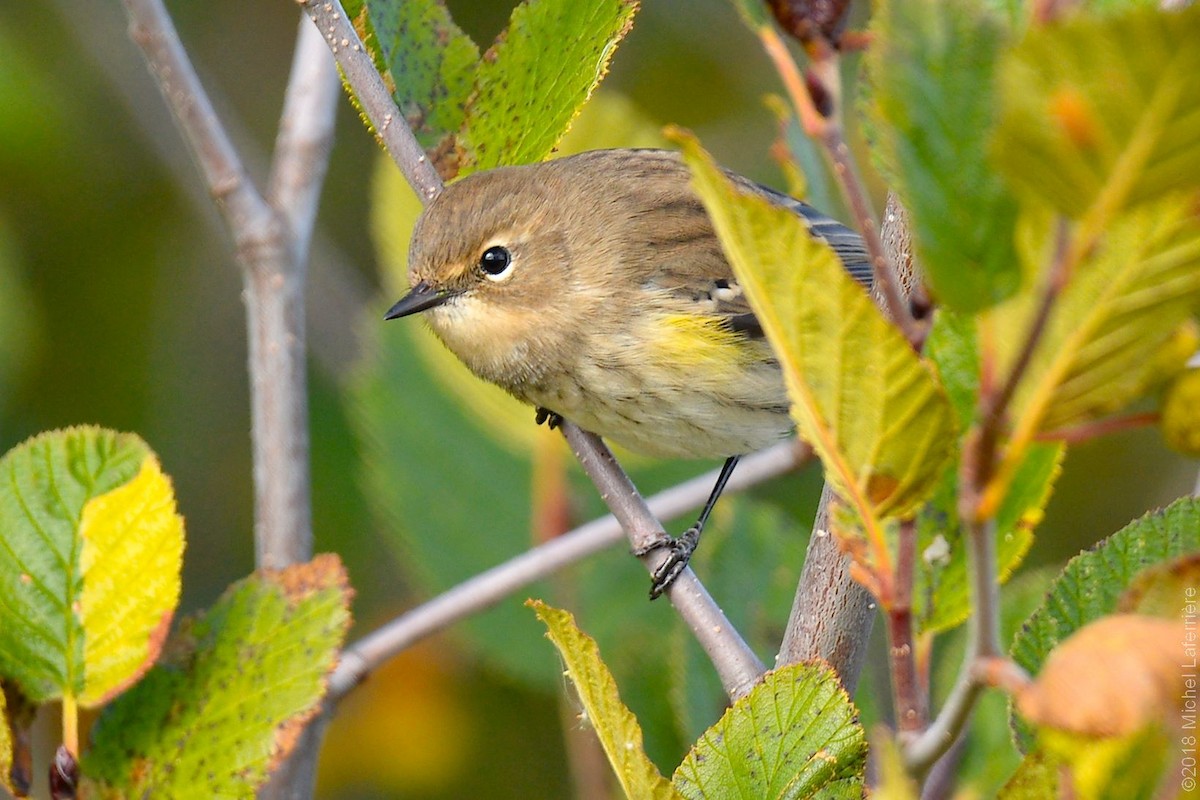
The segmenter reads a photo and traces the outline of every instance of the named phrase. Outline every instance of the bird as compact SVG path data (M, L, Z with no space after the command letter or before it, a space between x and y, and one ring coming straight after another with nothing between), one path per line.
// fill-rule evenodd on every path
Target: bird
M421 313L436 336L476 375L536 408L538 423L566 420L630 450L659 458L725 458L721 473L695 525L667 544L671 554L652 576L651 598L661 595L688 562L713 507L741 456L791 435L793 427L781 368L736 278L700 198L692 190L690 170L676 151L653 149L592 150L540 163L483 170L450 184L424 209L413 230L408 259L409 291L385 313L388 320ZM866 288L872 283L872 264L859 234L801 201L726 170L736 187L795 213L813 237L830 245L850 275Z

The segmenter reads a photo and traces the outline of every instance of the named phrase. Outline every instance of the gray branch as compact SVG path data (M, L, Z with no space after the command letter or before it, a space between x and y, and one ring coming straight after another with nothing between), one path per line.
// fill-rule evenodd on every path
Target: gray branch
M665 592L666 596L690 628L716 669L728 696L735 700L748 693L766 669L721 610L690 568L685 568ZM666 535L661 524L655 517L609 450L597 436L586 432L569 422L564 422L563 431L581 465L597 488L603 500L620 523L634 551L641 552L664 540ZM640 556L643 563L651 573L666 559L667 553L659 548Z
M524 587L584 558L615 545L626 538L615 516L609 515L588 523L477 575L398 617L346 648L341 662L330 679L330 696L335 702L384 662L423 638L475 613L490 607ZM793 440L745 457L729 482L727 491L737 492L798 468L811 457L808 448ZM645 502L651 514L660 519L672 519L696 508L703 502L717 477L716 469L654 495Z

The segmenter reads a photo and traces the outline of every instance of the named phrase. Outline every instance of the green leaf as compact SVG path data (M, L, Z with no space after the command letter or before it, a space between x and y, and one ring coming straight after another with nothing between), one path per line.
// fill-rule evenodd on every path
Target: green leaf
M462 125L479 57L478 47L454 22L442 0L350 0L344 6L380 67L392 80L393 98L425 148L434 148L448 134L456 133Z
M917 515L919 561L914 592L914 611L919 632L941 632L957 626L967 619L972 610L962 526L957 513L957 468L948 470L930 502ZM1004 583L1024 558L1033 542L1033 530L1039 522L1060 471L1066 447L1056 443L1038 443L1027 449L996 515L996 543L997 579Z
M1161 367L1154 357L1200 304L1200 223L1188 198L1175 198L1130 211L1113 221L1097 247L1058 298L1038 347L1013 399L1014 442L1025 443L1038 431L1051 431L1082 423L1124 407L1144 389L1150 374ZM1039 300L1040 290L1023 294L995 309L990 322L997 334L998 374L1007 374L1016 358L1020 339L1013 332L1027 330ZM1024 255L1031 264L1039 262L1042 248L1035 245ZM1044 220L1042 236L1032 235L1032 240L1048 241L1051 224Z
M957 457L945 470L930 501L917 513L919 561L913 597L918 630L925 632L945 631L962 623L970 613L970 596L961 522L958 515L958 487L959 465ZM1060 444L1036 444L1025 451L997 513L997 557L998 579L1005 580L1022 561L1033 541L1032 531L1038 524L1060 470L1064 449ZM960 429L967 429L977 416L980 367L975 317L939 308L926 343L925 352L935 365L950 399Z
M595 640L580 631L570 613L549 606L539 601L532 600L527 603L547 627L548 635L566 664L567 672L585 709L587 719L593 727L627 798L675 798L679 796L646 755L643 748L641 729L635 717L621 701L614 679L601 659Z
M610 59L619 43L631 27L638 0L527 0L513 11L508 29L484 55L476 73L475 91L467 106L465 123L460 140L461 174L506 165L539 162L549 154L607 72Z
M99 705L146 670L156 657L179 597L183 531L168 479L163 475L153 454L140 438L89 426L42 434L18 446L0 459L0 598L0 673L12 679L36 703L71 695L84 705Z
M1010 651L1014 660L1029 673L1036 675L1051 651L1063 640L1088 623L1114 611L1121 595L1143 569L1183 555L1200 551L1200 499L1186 498L1177 501L1166 508L1142 517L1099 543L1096 547L1073 558L1055 581L1042 604L1026 621L1014 639ZM1019 742L1028 746L1028 734L1022 731L1019 735Z
M681 763L672 779L681 795L692 798L737 797L772 798L807 798L842 781L852 784L860 782L865 768L866 738L853 705L831 668L817 664L794 664L767 673L760 684L738 701L704 734ZM837 793L845 793L849 787L841 785Z
M782 365L792 403L792 413L802 436L812 445L823 462L828 480L864 521L908 514L931 493L950 456L955 434L951 406L931 367L914 353L898 330L884 319L865 291L848 276L830 247L812 239L800 218L760 197L739 193L693 138L685 138L684 155L693 172L693 184L706 207L737 276Z
M1086 218L1090 231L1100 232L1119 211L1200 185L1200 86L1195 77L1200 73L1200 7L1164 12L1151 7L1134 8L1109 16L1077 14L1060 23L1031 27L1025 38L1002 63L999 79L1002 112L994 148L999 165L1013 184L1071 217Z
M109 705L93 729L91 747L84 759L83 772L98 790L126 797L168 797L177 798L250 797L292 748L306 721L316 712L350 620L348 609L350 595L344 570L336 556L322 555L307 564L257 574L232 586L210 610L186 628L178 644L172 646L172 663L155 666L138 685Z
M881 5L873 21L874 39L867 58L872 88L870 107L885 173L891 176L907 208L921 266L934 295L946 306L961 311L976 311L1014 294L1021 281L1013 238L1018 203L988 161L987 152L995 121L994 80L997 61L1008 32L998 19L977 2L944 2L940 0L889 0Z
M980 360L975 317L943 309L937 309L923 352L936 367L941 381L951 402L959 428L965 431L974 420L977 412L980 368Z

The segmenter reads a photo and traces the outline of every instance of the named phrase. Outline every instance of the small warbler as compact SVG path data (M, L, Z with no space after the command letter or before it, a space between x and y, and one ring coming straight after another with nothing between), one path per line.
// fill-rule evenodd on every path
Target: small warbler
M389 320L422 311L434 332L474 373L538 408L539 420L563 418L637 452L660 457L726 458L725 468L696 525L672 544L672 557L656 572L651 596L657 596L684 567L708 515L741 454L760 449L789 434L793 427L782 372L737 282L703 205L690 187L690 173L677 153L661 150L614 149L592 151L539 164L500 168L475 174L449 186L429 204L416 224L409 252L410 291L386 313ZM872 268L859 235L803 203L730 173L737 186L797 213L814 236L830 244L854 278L869 285Z

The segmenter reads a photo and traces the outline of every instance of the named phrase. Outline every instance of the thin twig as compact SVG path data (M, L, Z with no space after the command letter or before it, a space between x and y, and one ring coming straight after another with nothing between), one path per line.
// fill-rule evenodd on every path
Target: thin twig
M730 699L736 699L748 693L766 669L721 610L690 568L685 568L664 593L688 625L713 664ZM620 523L634 551L641 552L663 541L666 534L612 454L599 438L565 421L563 432L585 472L596 486L603 500ZM651 573L668 557L662 548L644 553L641 559Z
M297 39L267 186L267 199L271 206L279 211L287 222L293 258L298 270L304 270L334 135L337 102L341 93L340 81L331 54L314 26L302 17L298 22Z
M624 540L623 530L615 517L609 515L588 523L475 576L400 616L347 647L329 683L329 695L337 701L384 662L418 641L502 600L522 588ZM798 468L811 457L811 450L792 440L743 458L727 487L728 492L737 492ZM716 478L716 469L652 496L645 502L651 513L659 519L673 519L698 507L707 496Z
M1045 442L1060 441L1069 445L1079 444L1097 438L1129 430L1133 430L1154 425L1161 421L1160 412L1142 412L1132 414L1115 416L1071 427L1040 432L1033 437L1034 441Z
M926 328L914 319L909 304L904 298L895 267L886 255L875 214L870 207L866 190L845 138L840 122L841 79L838 53L830 47L811 48L810 55L816 55L809 72L824 94L820 107L786 44L773 27L765 26L758 31L765 50L773 62L795 107L802 126L809 136L822 144L833 167L833 173L841 187L873 265L875 288L884 301L885 311L916 350L922 349Z
M916 535L915 524L911 519L901 523L898 539L896 572L893 582L894 589L890 608L886 609L893 694L893 701L898 729L902 732L914 732L925 727L927 714L925 692L917 673L916 656L913 637L912 592L915 565Z
M338 0L301 0L301 6L317 26L351 87L361 107L384 146L417 194L423 204L430 202L442 190L442 181L396 105L368 52Z
M971 514L989 516L999 498L994 486L990 491L988 486L994 475L999 438L1008 407L1028 369L1046 330L1056 301L1065 285L1068 270L1069 230L1067 220L1060 219L1057 226L1055 252L1035 314L1017 355L1000 389L994 392L981 383L979 402L979 427L970 457L973 462L976 507L970 509ZM984 497L986 491L991 497Z
M160 0L123 0L130 21L129 36L138 45L203 173L205 183L216 200L228 228L233 234L240 253L248 240L258 240L262 230L274 225L274 214L265 200L254 188L234 147L213 108L182 45L172 21Z

